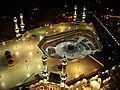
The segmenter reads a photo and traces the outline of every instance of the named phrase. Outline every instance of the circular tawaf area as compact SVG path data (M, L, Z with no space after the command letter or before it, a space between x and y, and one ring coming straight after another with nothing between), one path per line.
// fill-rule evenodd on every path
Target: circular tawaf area
M84 47L82 45L81 48L76 45L76 42L71 42L71 41L68 41L68 42L62 42L58 44L58 45L55 47L55 50L58 55L62 57L64 57L65 56L67 59L75 59L80 57ZM82 49L81 49L82 48ZM82 50L82 51L81 50Z
M79 50L77 46L73 44L67 44L69 45L65 46L62 48L64 52L69 53L78 52Z

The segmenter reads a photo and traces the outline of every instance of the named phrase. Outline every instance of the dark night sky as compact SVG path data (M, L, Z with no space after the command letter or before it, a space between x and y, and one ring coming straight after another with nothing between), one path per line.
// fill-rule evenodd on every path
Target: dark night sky
M13 24L12 18L13 20L13 16L20 15L18 14L22 12L23 14L24 12L24 17L25 15L27 20L27 17L29 21L31 19L29 18L31 14L32 11L31 10L36 7L43 8L47 8L43 10L45 11L44 12L48 11L52 8L59 8L64 7L65 3L66 4L73 9L73 8L75 4L78 5L79 11L81 7L82 8L84 4L89 5L87 6L92 7L91 9L93 9L93 7L91 6L95 4L97 5L98 4L94 2L97 0L2 0L0 3L0 29L1 31L2 29L3 33L1 32L0 34L0 39L2 34L3 36L5 33L4 34L4 30L8 30L12 32L9 33L13 33L12 30L9 29L13 29L12 24L11 25L9 21L11 21ZM120 12L119 7L120 9L119 5L120 7L119 2L119 0L100 0L103 1L102 6L98 6L94 7L97 8L109 6L116 9L113 9L117 12ZM42 15L43 12L40 11L39 16ZM5 16L8 17L4 19L3 17ZM7 24L6 22L7 20ZM27 28L27 25L26 26ZM9 26L11 27L8 27Z
M0 4L0 14L4 13L8 13L18 11L22 9L23 10L29 10L34 7L37 6L41 7L42 8L50 7L48 8L53 7L59 7L63 5L64 3L64 2L60 0L61 1L57 1L57 0L54 2L54 0L32 0L34 1L30 0L13 0L15 1L11 0L7 1L9 0L3 0ZM58 6L57 4L58 2Z
M52 8L57 8L64 7L65 4L67 4L73 7L76 3L79 7L83 5L84 2L86 2L90 3L90 6L94 4L96 0L2 0L2 2L0 2L0 15L3 13L8 13L15 12L21 10L26 10L26 11L31 9L32 8L36 6L39 6L41 8L49 8L47 9ZM100 0L104 3L102 5L104 6L102 7L109 6L116 9L116 11L118 11L120 7L119 8L120 4L119 6L119 0Z
M52 8L57 8L64 7L65 4L73 5L78 4L82 4L83 0L9 0L10 1L6 0L3 0L0 4L0 15L2 13L6 13L7 12L8 13L17 11L21 9L24 10L29 10L34 7L37 6L39 6L41 8L49 8L47 9ZM80 3L77 2L79 1Z

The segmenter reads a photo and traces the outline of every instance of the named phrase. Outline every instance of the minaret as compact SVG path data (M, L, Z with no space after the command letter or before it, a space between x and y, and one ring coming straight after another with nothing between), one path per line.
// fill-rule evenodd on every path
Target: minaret
M68 62L67 61L66 57L65 57L61 60L62 68L62 72L60 76L61 80L61 90L64 90L65 88L65 84L68 74L66 72L66 66Z
M82 22L85 22L86 14L86 7L84 5L82 17Z
M20 22L21 31L24 32L25 31L25 27L24 29L25 25L23 21L23 17L22 13L20 13L20 17L21 23Z
M72 21L76 21L77 15L77 5L75 5L74 8L74 20Z
M16 37L19 37L20 35L18 26L17 22L17 18L15 16L14 19L13 19L15 23L15 29Z
M44 53L42 57L43 66L42 75L43 75L44 83L47 83L48 78L48 74L47 63L47 57Z

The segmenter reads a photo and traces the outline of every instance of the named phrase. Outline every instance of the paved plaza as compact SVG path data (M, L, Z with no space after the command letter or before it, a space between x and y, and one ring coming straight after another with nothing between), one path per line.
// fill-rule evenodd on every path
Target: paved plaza
M34 75L39 74L41 75L41 71L43 66L42 64L41 57L43 55L41 50L37 46L40 41L43 37L44 35L58 32L62 32L60 31L55 31L52 29L46 29L47 27L46 28L42 28L34 30L32 30L28 32L19 40L12 40L0 43L0 90L5 90L16 86L30 81L35 79ZM68 77L67 81L71 80L77 77L82 74L84 74L86 75L99 69L103 67L103 65L96 60L90 56L86 56L85 58L78 60L73 61L68 63L67 67L66 69L68 73ZM60 65L60 60L51 58L48 57L48 70L51 72L57 73L61 73L61 71L56 71L51 68L57 65ZM15 66L11 67L8 67L7 62L6 58L5 60L4 52L8 50L11 51L12 55L15 60ZM33 35L36 35L36 37L31 36ZM68 25L66 28L70 28ZM72 29L74 27L73 25ZM27 79L28 78L30 79Z

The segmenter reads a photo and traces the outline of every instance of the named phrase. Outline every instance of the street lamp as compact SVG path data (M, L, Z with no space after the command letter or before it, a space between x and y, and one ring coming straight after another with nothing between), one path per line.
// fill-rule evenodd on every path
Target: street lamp
M25 60L27 71L28 69L27 60Z

